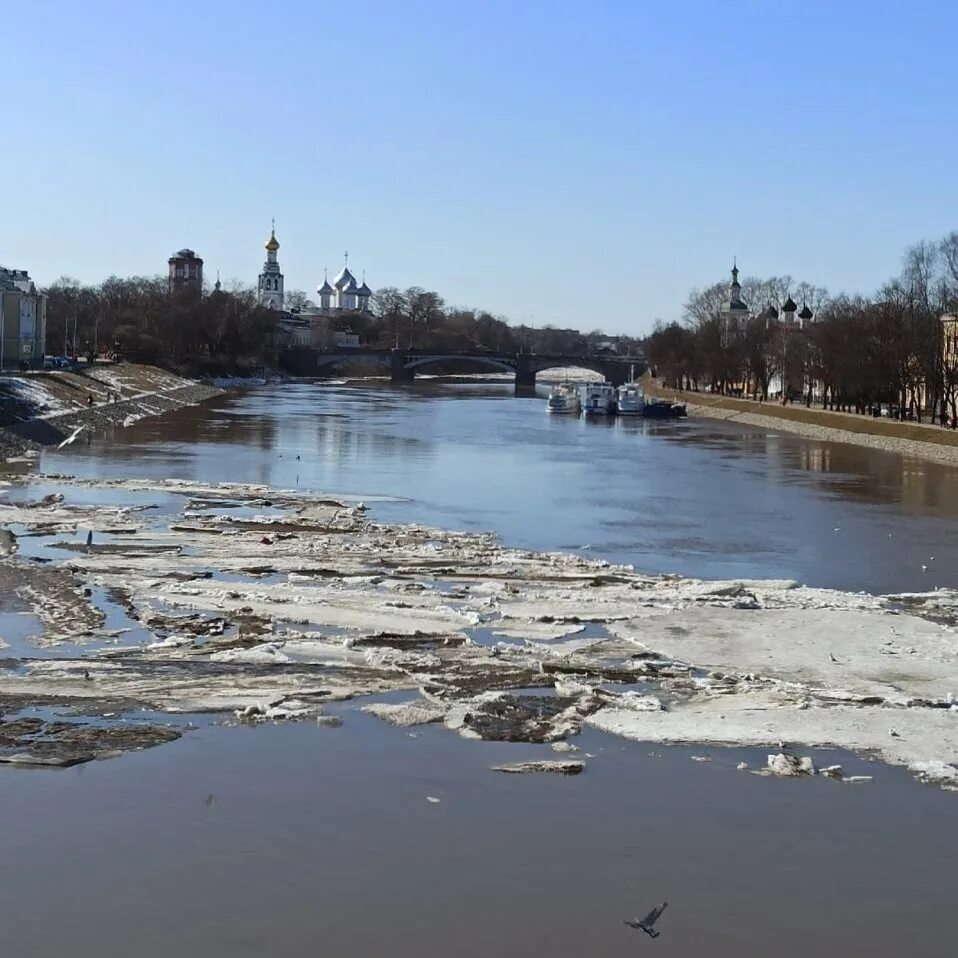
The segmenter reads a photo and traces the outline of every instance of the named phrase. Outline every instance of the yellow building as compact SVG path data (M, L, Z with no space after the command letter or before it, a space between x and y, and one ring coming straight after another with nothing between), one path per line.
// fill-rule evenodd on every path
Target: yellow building
M46 328L46 297L40 293L26 271L0 267L0 368L9 367L15 368L21 364L34 367L42 365L45 350Z

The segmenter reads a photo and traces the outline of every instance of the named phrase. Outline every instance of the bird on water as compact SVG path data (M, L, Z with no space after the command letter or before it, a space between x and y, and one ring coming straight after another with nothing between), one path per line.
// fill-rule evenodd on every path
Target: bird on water
M668 902L662 902L648 913L642 920L630 919L623 920L625 924L637 930L641 930L647 934L652 938L658 937L661 933L654 928L655 924L667 907Z

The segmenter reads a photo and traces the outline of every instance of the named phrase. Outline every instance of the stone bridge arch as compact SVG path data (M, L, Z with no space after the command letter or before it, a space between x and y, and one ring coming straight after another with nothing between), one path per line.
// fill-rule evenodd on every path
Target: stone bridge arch
M589 370L600 376L605 378L606 368L601 360L584 357L580 358L544 359L536 360L534 356L530 366L532 372L537 375L550 369L573 368Z
M479 353L473 354L435 354L421 355L411 354L403 364L403 368L409 372L410 379L415 375L415 371L423 367L438 363L463 362L484 366L515 375L517 369L517 365L514 359L498 356L492 356Z
M613 385L617 386L627 382L633 370L636 378L642 375L647 367L645 362L636 359L604 356L557 356L539 357L532 355L529 362L530 378L533 383L537 374L551 369L569 367L590 370Z
M349 364L374 365L388 370L391 380L396 383L413 381L418 370L437 364L461 362L514 374L517 393L534 390L537 374L546 370L567 367L584 368L616 385L626 382L633 370L636 377L642 375L648 367L641 357L604 356L540 355L532 353L491 353L477 352L455 353L451 352L435 353L405 349L365 349L324 352L309 348L286 350L281 357L282 366L300 375L323 376Z
M381 367L388 372L392 369L393 364L392 355L374 352L336 353L327 354L318 353L315 358L315 373L320 376L328 375L345 366L354 365L373 365Z

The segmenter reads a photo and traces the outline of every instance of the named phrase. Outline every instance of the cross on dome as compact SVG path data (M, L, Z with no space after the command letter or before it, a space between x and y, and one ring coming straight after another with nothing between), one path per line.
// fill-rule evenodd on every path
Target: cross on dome
M275 218L272 219L271 234L265 245L267 252L273 253L277 252L280 247L279 243L275 236Z

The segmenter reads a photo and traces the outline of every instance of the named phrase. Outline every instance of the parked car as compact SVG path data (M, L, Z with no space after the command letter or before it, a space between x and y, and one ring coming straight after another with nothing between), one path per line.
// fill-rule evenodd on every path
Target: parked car
M63 356L44 356L43 369L53 369L68 368L72 367L73 362L69 357Z

